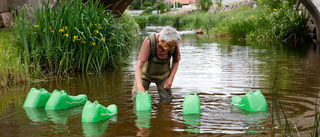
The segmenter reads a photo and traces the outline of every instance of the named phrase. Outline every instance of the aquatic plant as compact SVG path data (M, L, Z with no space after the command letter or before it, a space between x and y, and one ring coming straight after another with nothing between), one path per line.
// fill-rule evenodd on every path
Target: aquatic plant
M15 18L14 35L18 39L20 39L22 44L16 46L25 61L29 64L31 64L41 71L46 71L47 73L60 74L71 71L75 71L79 70L84 72L89 71L99 72L104 68L112 66L116 67L116 62L127 56L129 54L134 36L131 35L136 34L138 28L128 27L129 25L136 26L134 21L128 22L133 24L123 25L127 23L122 19L115 19L113 14L109 11L105 11L105 9L100 3L100 1L91 1L84 3L80 0L75 0L67 2L66 0L61 0L53 10L50 9L48 4L40 8L33 7L33 9L24 9L21 14ZM35 17L33 18L26 15L27 10L35 13ZM36 21L31 22L32 18Z
M28 66L25 64L21 62L21 56L16 52L16 48L12 46L17 43L16 42L16 41L13 37L12 33L8 30L2 30L0 33L0 83L0 88L5 88L12 83L17 83L27 81L29 81Z

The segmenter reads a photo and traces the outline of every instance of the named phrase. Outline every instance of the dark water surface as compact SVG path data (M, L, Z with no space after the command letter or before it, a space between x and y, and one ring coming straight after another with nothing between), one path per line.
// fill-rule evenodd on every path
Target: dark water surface
M154 83L150 86L150 92L152 100L152 111L148 113L135 113L131 99L131 91L134 79L134 69L140 46L146 34L140 34L137 46L133 48L132 54L127 61L128 65L120 68L99 74L72 74L63 79L45 81L37 80L31 83L13 86L9 91L0 91L0 136L202 136L270 136L271 124L271 91L275 75L278 68L283 67L289 68L280 70L278 77L277 87L283 108L290 120L291 124L296 126L300 136L308 136L313 123L315 100L320 74L320 56L319 49L309 46L301 46L274 44L270 44L262 42L244 42L225 40L207 40L198 38L195 34L184 34L180 43L181 57L180 65L172 86L173 98L172 102L161 102ZM107 106L111 104L116 104L118 108L118 116L96 123L81 123L81 114L83 106L63 110L47 111L43 108L31 109L23 109L23 103L28 93L32 87L39 88L44 88L51 92L56 89L65 91L70 95L86 94L91 102L98 100L100 104ZM243 96L246 92L260 90L266 97L269 111L252 113L244 112L232 106L229 99L234 96ZM201 103L201 115L182 115L182 108L183 100L187 93L199 95Z

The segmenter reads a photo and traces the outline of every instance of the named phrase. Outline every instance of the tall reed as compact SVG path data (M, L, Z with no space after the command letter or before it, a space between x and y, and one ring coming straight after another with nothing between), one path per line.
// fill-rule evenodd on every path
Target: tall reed
M12 83L17 83L27 81L29 81L29 77L27 64L21 62L21 57L13 46L16 42L11 33L9 30L2 30L4 31L0 31L0 89L5 88Z
M114 18L113 14L105 9L100 3L100 1L90 1L83 4L81 0L71 0L73 1L61 0L53 10L50 9L48 4L41 7L33 7L33 9L28 9L30 13L34 11L35 17L32 17L36 20L33 23L31 17L27 16L25 8L22 13L22 14L15 18L15 36L21 40L22 45L17 45L25 61L34 65L41 70L48 73L59 74L65 73L69 71L77 70L85 72L88 71L100 72L104 68L110 66L116 66L116 62L129 54L134 38L133 34L136 34L138 28L130 28L123 24L128 23ZM134 24L128 24L134 26L136 22L129 22Z

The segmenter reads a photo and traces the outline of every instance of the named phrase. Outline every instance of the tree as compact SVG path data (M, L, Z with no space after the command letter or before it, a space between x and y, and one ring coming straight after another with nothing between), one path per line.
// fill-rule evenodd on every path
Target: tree
M317 31L317 38L319 42L320 40L320 13L316 6L315 6L311 0L300 0L300 1L305 7L309 12L311 15L316 25Z
M208 11L209 8L213 5L212 0L199 0L197 6L198 8L199 6L201 10L204 11Z

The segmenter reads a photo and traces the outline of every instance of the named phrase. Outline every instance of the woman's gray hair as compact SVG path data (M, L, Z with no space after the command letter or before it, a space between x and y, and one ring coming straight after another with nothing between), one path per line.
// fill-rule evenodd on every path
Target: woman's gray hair
M160 33L159 40L163 40L168 43L169 41L170 43L173 39L177 44L181 39L180 35L179 35L177 30L169 26L167 26L161 30Z

